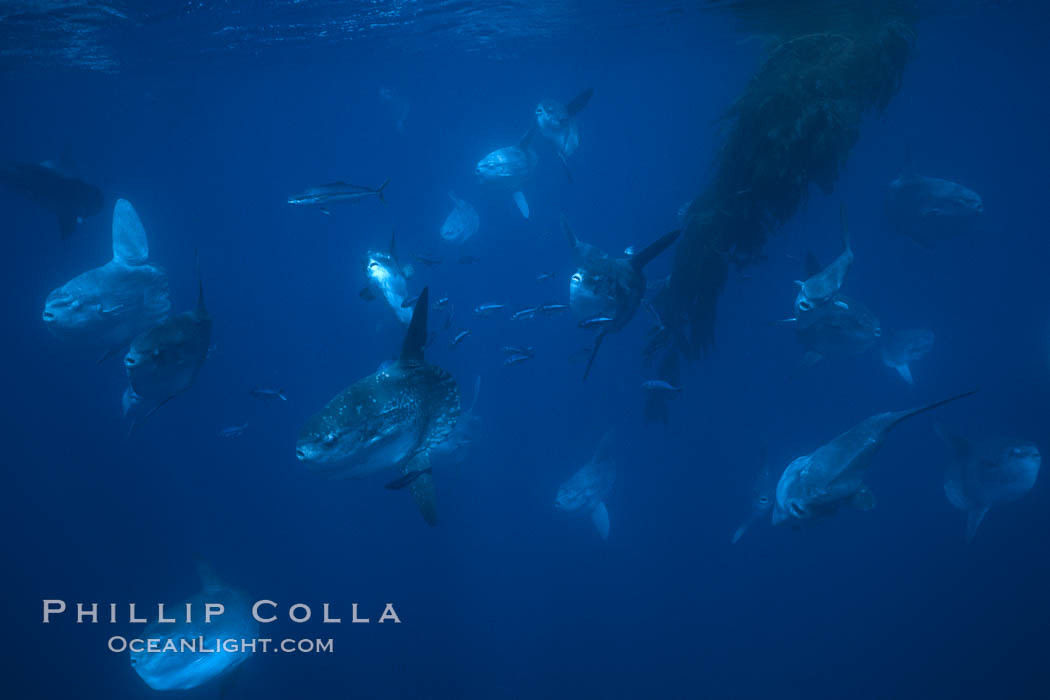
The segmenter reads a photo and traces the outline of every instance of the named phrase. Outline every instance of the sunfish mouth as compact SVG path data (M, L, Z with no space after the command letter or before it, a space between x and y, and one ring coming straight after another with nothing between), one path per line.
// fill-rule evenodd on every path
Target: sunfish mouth
M129 355L123 359L125 367L133 367L136 363L136 359Z
M305 451L301 449L296 449L296 456L299 461L304 461L307 457Z
M42 318L45 323L49 323L54 322L56 318L55 314L49 311L43 311Z

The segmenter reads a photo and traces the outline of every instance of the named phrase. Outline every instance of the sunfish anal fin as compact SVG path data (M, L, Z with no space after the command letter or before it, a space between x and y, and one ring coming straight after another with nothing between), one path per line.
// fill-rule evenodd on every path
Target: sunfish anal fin
M967 544L972 541L984 517L990 508L984 506L971 509L967 513Z
M515 191L512 196L514 201L523 217L528 220L530 213L529 206L524 194L520 191Z
M603 540L607 540L609 535L610 524L608 512L604 502L599 502L597 506L591 511L591 519L599 535Z
M913 376L912 376L909 365L905 364L902 364L895 367L896 370L903 380L909 384L914 384Z
M420 452L405 464L402 468L403 475L417 470L421 474L409 484L409 489L416 504L421 514L428 525L435 526L437 522L435 491L432 474L430 468L429 456L427 452Z

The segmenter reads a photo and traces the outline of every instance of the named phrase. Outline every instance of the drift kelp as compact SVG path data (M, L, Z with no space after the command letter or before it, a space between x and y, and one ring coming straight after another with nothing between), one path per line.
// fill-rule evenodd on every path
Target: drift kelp
M695 356L712 342L717 299L726 281L730 262L746 265L759 260L768 237L793 216L813 184L830 193L849 152L858 139L865 114L885 108L898 89L914 44L916 15L911 3L887 0L881 2L818 0L790 3L751 0L717 3L734 11L747 31L772 39L770 52L742 95L726 114L727 135L708 186L688 207L681 244L677 245L670 282L658 299L663 321L676 331L678 349Z

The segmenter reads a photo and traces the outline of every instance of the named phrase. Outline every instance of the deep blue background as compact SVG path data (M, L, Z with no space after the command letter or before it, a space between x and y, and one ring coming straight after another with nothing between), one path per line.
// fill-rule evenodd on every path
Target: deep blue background
M946 454L924 415L895 432L869 474L879 505L872 513L844 513L799 533L756 525L736 547L728 537L747 514L761 437L777 470L872 413L911 406L979 385L981 393L936 416L969 435L1016 435L1048 447L1047 161L1045 20L1037 11L1021 6L969 12L925 23L901 92L885 114L870 118L832 199L817 193L769 249L769 261L730 282L721 302L715 353L688 369L668 427L641 420L643 317L606 343L589 382L567 358L588 340L568 317L521 322L468 317L477 303L565 301L573 261L556 224L563 209L582 238L616 253L675 228L677 207L700 191L719 141L718 117L743 88L762 51L722 18L641 33L631 45L590 35L499 60L449 49L400 53L367 44L195 58L169 66L127 62L117 75L55 70L0 74L0 158L30 162L53 158L69 143L87 178L105 188L108 208L61 243L51 214L0 190L6 253L2 258L4 485L0 498L5 696L137 698L154 695L104 640L130 626L39 624L40 599L147 603L184 598L198 589L192 558L199 553L235 586L286 604L332 602L347 619L352 600L377 613L394 601L404 625L271 625L267 636L335 636L334 656L264 656L247 662L233 697L1018 697L1047 697L1048 491L1043 481L1018 503L991 511L972 545L964 545L964 515L946 503L941 483ZM292 454L299 426L330 397L395 353L403 332L385 308L359 300L364 250L384 246L394 226L404 255L426 252L447 259L411 282L452 298L471 336L453 352L441 337L428 358L453 372L466 396L480 373L483 434L466 464L437 472L440 527L427 529L408 498L368 482L328 482L304 471ZM110 257L110 210L117 196L133 201L148 232L152 259L170 271L175 310L194 302L193 250L199 248L216 347L194 388L156 414L128 442L120 412L122 367L60 346L39 321L48 291ZM838 251L838 199L848 205L857 259L845 291L878 312L884 328L929 327L938 341L907 387L871 353L794 373L800 351L790 331L767 323L790 314L800 259L810 249L827 260ZM570 187L548 148L527 191L534 217L523 221L507 195L480 191L472 172L478 157L520 138L540 97L568 99L589 85L596 95L580 119L582 138ZM888 234L880 213L885 184L909 164L920 172L962 182L984 195L985 231L926 253ZM556 487L588 459L600 435L612 425L620 435L619 479L609 502L613 535L603 544L585 519L555 517ZM326 215L283 204L289 193L336 178L373 186L388 178L388 208L372 202ZM438 238L451 189L478 206L482 230L461 252ZM403 135L397 133L378 91L392 85L413 102ZM536 361L503 369L501 344L535 344ZM284 388L288 403L257 403L247 393L256 384ZM247 420L242 438L224 441L216 431ZM483 258L478 266L453 264L463 251ZM538 286L534 275L550 270L559 277ZM664 258L649 270L653 280L669 268ZM214 697L209 686L184 696Z

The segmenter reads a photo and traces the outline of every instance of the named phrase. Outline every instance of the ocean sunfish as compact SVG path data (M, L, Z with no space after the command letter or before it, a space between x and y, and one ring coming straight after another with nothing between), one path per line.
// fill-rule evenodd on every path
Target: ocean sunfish
M734 532L731 539L731 544L736 544L743 536L752 524L763 519L769 513L773 506L777 479L768 464L766 443L761 442L760 449L759 471L754 481L752 491L751 512L749 516Z
M398 359L381 365L379 369L339 393L306 422L299 435L296 447L296 458L313 471L334 478L361 478L389 470L398 470L402 477L418 471L419 477L407 478L401 482L409 489L426 523L436 525L436 511L430 461L431 450L452 436L460 414L460 392L449 372L424 362L424 347L427 341L428 288L424 288L416 305Z
M914 384L911 368L911 364L925 355L932 349L935 341L935 334L931 331L923 329L893 331L887 334L883 339L881 350L881 357L884 365L895 370L903 380L909 384Z
M67 152L59 162L47 161L39 164L13 163L0 166L0 183L5 185L23 194L40 205L56 214L61 238L66 239L74 232L77 225L84 217L96 215L102 210L104 203L102 192L97 187L79 179Z
M530 129L517 145L500 148L484 156L476 165L475 173L483 185L509 190L516 205L523 217L529 219L530 210L522 188L531 177L537 161L537 157L531 147L534 130Z
M967 513L967 542L971 541L986 514L991 507L1015 501L1024 495L1034 486L1041 464L1040 452L1034 443L1000 438L972 441L954 433L941 425L936 425L936 431L951 451L952 457L945 471L944 488L947 499L955 507Z
M476 210L470 203L463 200L450 191L449 196L453 204L453 208L444 221L440 232L441 238L450 243L462 244L475 235L479 227L479 218Z
M795 303L796 314L811 311L817 307L829 303L845 304L841 299L835 300L835 296L839 291L854 260L854 255L851 246L844 204L840 210L843 251L831 264L810 276L804 281L796 281L799 287Z
M622 258L613 258L594 246L579 240L563 215L561 222L563 230L576 256L578 267L570 279L569 300L574 314L581 319L581 327L594 328L597 333L584 374L584 380L588 375L598 351L605 337L622 329L635 315L647 286L643 268L673 243L681 231L669 232L636 254Z
M173 622L155 621L147 625L140 636L144 639L158 639L157 651L130 651L130 665L147 685L154 690L184 690L197 687L215 679L229 674L252 655L251 650L226 651L223 647L215 648L224 640L256 639L260 628L251 613L252 602L248 597L219 580L208 565L198 561L198 570L202 584L202 590L182 603L169 607L166 614L177 621ZM205 606L212 603L221 605L225 608L221 615L214 615L209 622L205 622ZM183 640L197 641L198 651L182 650ZM187 605L192 612L191 622L184 621Z
M850 505L861 510L868 510L874 507L874 497L863 480L872 459L891 430L906 419L975 393L971 391L913 409L877 414L868 418L810 454L795 459L786 469L777 483L772 521L774 525L789 522L797 523L832 514L841 506Z
M559 487L555 499L555 507L559 512L588 514L602 540L608 540L610 525L609 516L605 501L612 489L616 476L614 445L615 440L613 431L609 431L603 436L591 460L577 471Z
M932 248L937 243L957 237L976 229L984 210L982 199L979 194L959 184L943 179L913 174L905 174L893 180L888 186L885 204L886 215L890 225L894 231L909 238L923 248Z
M402 266L397 258L395 235L392 231L388 252L369 250L366 255L364 265L367 284L359 294L363 300L372 301L378 296L382 297L402 323L408 324L412 317L412 305L404 303L410 298L407 288L407 280L412 274L411 265Z
M132 205L122 198L115 204L112 228L113 258L104 265L82 273L48 295L42 317L49 330L61 339L111 353L122 350L138 334L158 324L168 316L171 307L167 275L162 269L148 263L148 245L144 229Z

